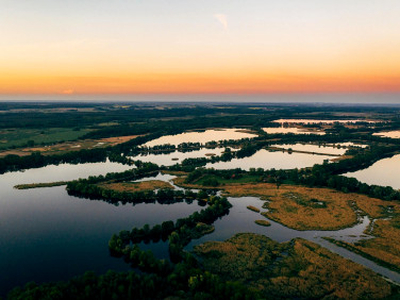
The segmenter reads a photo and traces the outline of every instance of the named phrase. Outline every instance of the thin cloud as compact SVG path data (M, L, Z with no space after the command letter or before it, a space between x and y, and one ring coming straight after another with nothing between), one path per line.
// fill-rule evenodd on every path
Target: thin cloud
M222 25L225 30L229 29L228 28L228 25L227 16L224 14L214 14L214 18Z
M74 90L72 89L66 89L68 90L64 90L60 93L63 94L69 95L74 94Z

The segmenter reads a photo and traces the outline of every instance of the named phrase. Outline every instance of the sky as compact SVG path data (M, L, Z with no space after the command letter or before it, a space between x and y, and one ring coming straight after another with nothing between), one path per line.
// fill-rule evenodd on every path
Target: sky
M15 99L126 99L139 95L209 95L232 94L241 95L351 93L400 93L400 1L396 0L246 0L205 0L199 1L167 0L0 0L0 100Z

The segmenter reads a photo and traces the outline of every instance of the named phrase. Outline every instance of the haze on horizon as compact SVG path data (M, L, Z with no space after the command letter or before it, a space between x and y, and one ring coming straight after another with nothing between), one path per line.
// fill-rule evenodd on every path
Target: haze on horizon
M238 94L243 95L351 93L372 94L378 93L397 94L400 89L400 2L395 0L342 0L334 1L300 0L265 1L258 0L180 1L74 0L67 1L35 0L0 0L0 100L60 99L125 99L140 95L199 95Z

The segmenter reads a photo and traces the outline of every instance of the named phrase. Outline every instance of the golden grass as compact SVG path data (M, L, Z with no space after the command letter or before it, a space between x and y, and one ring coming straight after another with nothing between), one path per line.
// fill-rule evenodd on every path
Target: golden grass
M151 180L153 181L136 182L138 183L130 182L106 183L99 184L100 187L121 192L129 192L148 191L158 189L173 189L173 186L167 182L155 180Z
M248 209L254 212L255 212L259 213L260 211L260 209L251 205L250 205L246 207L248 208Z
M371 233L369 227L366 233L374 236L374 238L360 241L354 245L343 242L343 244L349 246L350 250L353 248L374 258L378 261L382 261L387 264L392 265L397 268L400 268L400 204L393 201L385 201L368 197L367 201L360 198L355 201L357 206L366 213L373 219L380 218L374 221Z
M354 199L356 204L361 210L367 214L372 218L379 218L386 217L387 215L386 211L388 207L392 206L398 210L400 211L400 205L397 203L393 201L384 201L379 199L373 198L364 199L360 198L356 198L358 199Z
M298 298L333 299L337 298L348 299L358 299L369 298L376 299L390 296L393 292L391 284L373 272L357 264L345 259L314 243L301 239L296 239L289 242L280 244L262 235L250 234L238 234L224 242L210 242L195 247L195 252L202 260L204 268L212 273L216 273L229 280L238 280L252 287L261 291L263 295L269 295L271 299L276 298Z
M355 245L356 248L376 258L400 268L400 228L392 227L393 221L391 220L377 220L375 223L374 228L372 233L376 238L361 241L360 243Z
M325 188L309 188L300 186L282 185L278 190L275 184L264 183L227 185L222 188L231 196L237 197L250 195L268 199L269 201L266 205L269 210L264 215L291 228L302 230L318 229L323 230L332 230L351 226L357 222L356 214L349 204L349 202L359 198L368 199L368 197L356 194L348 194ZM322 202L324 205L320 207L314 203Z
M264 216L291 228L299 230L335 230L348 227L357 223L357 216L353 208L353 203L372 218L381 217L385 206L390 206L392 202L387 202L364 195L353 193L345 193L327 188L310 188L302 186L292 185L281 185L278 190L276 184L268 183L233 183L219 186L225 196L239 197L250 196L259 197L270 201L265 205L270 211L263 213ZM214 188L185 183L185 177L180 177L173 180L176 185L188 188ZM323 203L319 208L318 203Z
M177 171L165 170L161 170L162 175L163 174L167 174L179 176L184 176L188 175L188 173L183 171Z
M271 223L266 220L255 220L255 222L257 225L264 226L271 226Z

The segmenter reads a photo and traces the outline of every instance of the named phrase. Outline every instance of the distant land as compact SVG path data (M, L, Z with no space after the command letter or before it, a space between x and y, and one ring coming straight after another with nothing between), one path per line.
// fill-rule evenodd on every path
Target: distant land
M25 95L0 95L0 101L24 101L30 101L79 102L145 102L208 102L245 104L254 103L318 103L341 104L369 104L373 105L392 104L400 104L400 93L332 93L328 94L190 94L186 95L180 94L163 94L125 95Z

